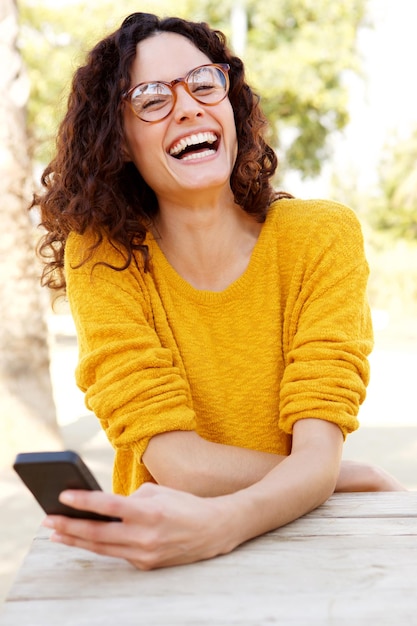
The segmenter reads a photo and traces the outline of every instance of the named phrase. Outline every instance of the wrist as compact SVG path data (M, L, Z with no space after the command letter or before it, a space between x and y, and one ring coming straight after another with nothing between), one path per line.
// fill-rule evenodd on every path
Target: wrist
M245 489L230 494L209 498L212 506L212 518L216 534L220 539L222 546L218 554L225 554L230 552L238 546L261 533L260 531L256 531L254 522L257 516L252 505L252 499L250 495L250 490Z
M239 492L235 493L207 498L204 499L209 502L211 508L210 523L210 530L212 533L212 544L216 551L216 554L227 554L233 551L237 546L251 538L248 534L247 527L247 518L246 511L248 503L242 498L238 496Z

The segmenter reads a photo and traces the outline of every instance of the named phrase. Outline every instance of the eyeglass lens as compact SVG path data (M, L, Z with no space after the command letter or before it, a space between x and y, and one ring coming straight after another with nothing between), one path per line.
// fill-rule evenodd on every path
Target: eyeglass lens
M214 65L205 65L193 69L185 78L172 81L172 83L158 82L143 83L134 88L130 93L130 101L135 114L144 121L157 121L162 119L170 113L174 105L175 99L174 87L179 84L185 84L188 93L196 100L204 104L216 104L226 97L228 86L228 78L225 70Z

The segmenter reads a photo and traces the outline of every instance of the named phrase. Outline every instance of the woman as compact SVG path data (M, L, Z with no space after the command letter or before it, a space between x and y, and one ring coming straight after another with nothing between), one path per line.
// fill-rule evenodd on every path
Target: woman
M367 357L372 347L371 323L365 294L368 272L359 225L351 210L331 202L299 201L272 189L270 181L278 162L262 135L266 123L256 97L245 81L242 62L227 49L223 35L204 26L175 18L160 20L153 15L137 13L127 18L116 32L99 43L75 75L67 113L59 131L57 153L44 175L45 195L37 198L46 232L40 251L48 258L43 281L56 289L66 285L81 349L76 381L85 392L87 406L97 415L115 450L114 494L66 492L60 497L73 506L122 518L122 523L102 523L51 517L44 523L55 530L52 540L127 559L141 570L190 562L229 552L246 540L290 522L323 503L336 490L402 489L395 480L375 468L340 461L344 437L358 427L357 414L369 377Z

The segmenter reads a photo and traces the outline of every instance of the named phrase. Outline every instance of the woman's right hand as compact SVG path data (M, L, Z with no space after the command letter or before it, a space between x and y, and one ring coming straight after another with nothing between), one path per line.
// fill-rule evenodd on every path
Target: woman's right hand
M128 497L99 492L77 491L64 491L59 499L73 507L121 517L122 522L102 522L58 516L47 516L44 526L55 530L50 540L70 546L75 546L99 554L125 559L140 570L146 570L204 560L230 551L240 542L233 539L235 515L232 510L233 502L226 498L204 498L188 493L151 483L146 483Z

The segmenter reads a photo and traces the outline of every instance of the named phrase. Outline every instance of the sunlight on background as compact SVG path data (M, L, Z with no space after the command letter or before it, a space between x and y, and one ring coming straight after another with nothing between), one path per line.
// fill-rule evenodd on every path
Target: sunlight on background
M396 137L405 138L417 124L417 90L415 86L415 61L417 57L417 38L414 33L417 22L417 2L413 0L369 0L369 15L373 27L362 29L359 36L359 46L363 63L363 77L349 75L348 80L350 91L350 122L340 135L333 138L334 156L325 166L321 175L317 180L305 182L299 180L297 175L291 174L289 178L292 190L295 194L299 188L303 196L328 196L330 187L330 180L335 171L342 177L345 170L353 171L359 188L367 190L377 183L377 171L382 152L386 143Z
M374 29L366 29L362 31L359 42L364 61L364 83L357 84L352 93L351 108L352 121L346 132L346 142L350 159L357 164L360 175L359 181L363 186L375 183L375 167L386 142L391 138L404 139L409 135L411 128L417 126L417 90L415 86L415 61L417 57L417 39L415 35L415 29L417 22L417 3L413 0L371 0L371 14L375 25Z

